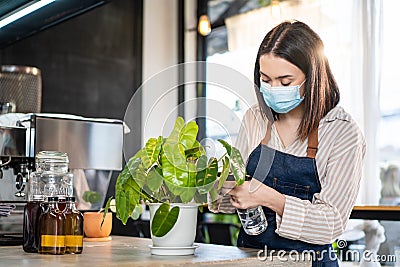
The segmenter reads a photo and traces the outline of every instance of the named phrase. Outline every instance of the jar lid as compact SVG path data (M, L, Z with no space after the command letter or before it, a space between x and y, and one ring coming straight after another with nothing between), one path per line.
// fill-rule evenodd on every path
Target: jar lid
M58 201L58 197L54 196L51 196L47 198L48 200L48 202L53 201Z
M52 163L56 162L65 163L69 163L69 161L67 153L58 151L41 151L37 153L35 157L37 162L47 162Z
M35 194L34 196L33 194L33 200L44 200L44 195L39 194Z
M75 197L73 196L70 196L66 197L66 199L67 203L68 201L73 202L75 202Z

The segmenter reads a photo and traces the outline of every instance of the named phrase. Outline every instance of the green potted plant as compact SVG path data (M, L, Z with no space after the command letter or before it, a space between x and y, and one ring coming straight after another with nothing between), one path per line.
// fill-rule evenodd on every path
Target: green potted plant
M104 208L102 208L98 211L87 211L83 213L84 221L84 232L86 237L84 241L107 241L111 240L110 234L112 229L112 215L109 211L115 212L115 201L111 196L107 202ZM100 201L97 196L88 197L98 192L86 191L83 195L84 201L92 203L96 203Z
M221 188L230 171L235 178L237 184L242 184L245 179L245 165L239 151L234 147L222 140L218 140L226 150L225 154L218 159L214 157L208 158L204 148L196 139L198 132L198 125L193 121L185 123L182 117L178 117L175 122L173 130L168 137L150 138L146 143L145 147L138 151L128 162L118 178L116 184L116 216L124 225L129 218L137 219L141 215L143 202L149 205L150 213L151 234L154 247L192 247L194 242L197 218L197 209L207 202L208 194L214 200L218 197L217 189Z

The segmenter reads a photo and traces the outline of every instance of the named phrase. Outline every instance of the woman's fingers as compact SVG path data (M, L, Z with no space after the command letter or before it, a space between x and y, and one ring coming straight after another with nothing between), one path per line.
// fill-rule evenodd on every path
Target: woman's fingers
M232 206L236 208L240 208L240 204L237 202L237 198L236 200L235 198L231 196L230 202Z

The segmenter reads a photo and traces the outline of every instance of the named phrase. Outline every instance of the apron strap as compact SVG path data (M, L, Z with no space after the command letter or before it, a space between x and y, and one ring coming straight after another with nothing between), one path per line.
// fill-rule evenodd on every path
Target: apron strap
M315 127L310 133L308 137L308 138L307 157L315 159L317 151L318 151L318 127Z
M272 123L268 120L267 126L266 133L264 137L261 141L262 144L267 145L270 139L271 133Z
M315 159L317 151L318 151L318 127L311 131L308 137L307 156L308 158L312 158ZM262 144L267 145L270 139L271 133L272 122L268 121L266 134L265 135L263 139L261 141Z

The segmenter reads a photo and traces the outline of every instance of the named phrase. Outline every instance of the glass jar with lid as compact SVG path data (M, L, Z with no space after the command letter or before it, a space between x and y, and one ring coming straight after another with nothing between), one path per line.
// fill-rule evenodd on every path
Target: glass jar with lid
M36 171L31 174L30 179L29 199L33 199L37 195L42 195L45 197L56 196L60 199L65 199L65 197L73 195L73 174L68 171L68 165L69 161L67 153L56 151L41 151L36 154L35 165Z

